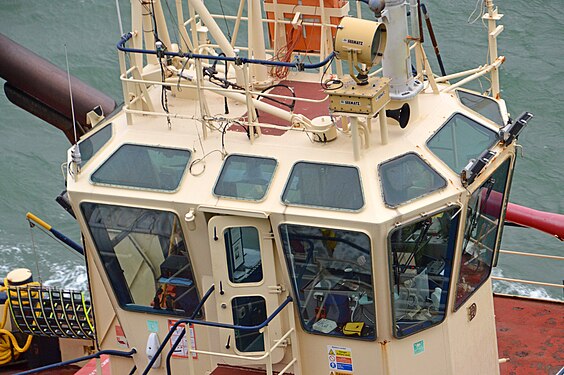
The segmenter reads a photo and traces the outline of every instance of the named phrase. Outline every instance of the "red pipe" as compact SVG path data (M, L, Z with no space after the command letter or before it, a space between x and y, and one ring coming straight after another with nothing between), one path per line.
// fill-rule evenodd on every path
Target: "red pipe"
M59 116L70 120L72 117L71 113L69 89L67 72L62 70L28 49L16 43L0 33L0 77L4 79L14 88L35 100L54 112L53 118ZM105 115L110 114L116 106L115 102L112 98L71 76L71 81L76 118L77 122L86 128L86 114L97 106L101 106ZM67 133L64 128L68 127L68 123L54 125ZM73 144L74 139L70 139Z
M560 214L546 212L533 209L512 203L508 203L506 214L505 221L527 227L539 230L554 236L560 240L564 240L564 215ZM486 214L495 217L499 217L499 214L503 196L501 193L492 190L489 195L488 200L482 203L482 208ZM487 192L485 190L481 193L484 200Z

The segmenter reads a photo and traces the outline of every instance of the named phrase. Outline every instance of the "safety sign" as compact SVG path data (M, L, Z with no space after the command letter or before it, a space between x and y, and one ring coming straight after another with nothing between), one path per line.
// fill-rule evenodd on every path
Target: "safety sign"
M176 347L172 356L175 357L188 358L188 340L187 336L189 335L192 349L197 349L196 344L196 339L193 324L189 324L189 329L184 335ZM171 347L177 342L182 332L186 327L186 323L180 323L176 328L171 337L170 342ZM169 331L178 320L168 320ZM196 359L198 358L197 353L192 353L192 358Z
M337 375L352 375L353 370L352 348L341 347L332 345L328 345L327 348L329 367L331 371L331 374Z

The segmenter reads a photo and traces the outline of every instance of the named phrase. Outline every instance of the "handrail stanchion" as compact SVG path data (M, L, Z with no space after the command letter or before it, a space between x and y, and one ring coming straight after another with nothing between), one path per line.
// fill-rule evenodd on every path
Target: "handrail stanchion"
M273 371L272 356L270 340L270 327L266 326L264 331L263 334L263 339L265 344L265 349L269 354L266 359L266 367L267 375L273 375Z

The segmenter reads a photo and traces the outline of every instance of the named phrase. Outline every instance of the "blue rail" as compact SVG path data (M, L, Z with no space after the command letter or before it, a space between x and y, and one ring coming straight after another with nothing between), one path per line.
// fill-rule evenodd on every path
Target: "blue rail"
M220 56L200 54L196 54L189 52L176 52L141 49L129 48L124 45L134 36L130 31L122 36L117 45L118 50L125 52L157 55L173 57L185 57L191 59L200 59L215 60L233 62L237 65L245 63L254 64L285 67L292 68L296 68L301 71L308 69L316 69L326 65L336 56L334 51L323 60L317 63L313 63L291 62L276 61L257 59L251 59L237 56L235 57Z
M155 354L142 373L142 375L147 375L153 365L172 336L176 329L181 324L190 324L207 326L221 328L242 330L245 331L257 331L265 327L293 300L291 296L288 296L282 303L265 321L258 325L252 326L245 326L215 322L202 321L194 319L214 290L216 286L212 285L208 290L202 299L194 312L190 318L178 320L169 330L162 343ZM166 361L167 373L170 373L170 358L186 332L185 327L174 343L170 351L167 356Z
M95 358L98 358L102 355L107 355L123 357L127 357L131 358L137 351L133 348L128 352L119 351L115 350L103 350L91 355L81 357L66 361L53 364L22 372L15 374L18 375L22 375L35 374L43 371L55 369L60 367Z

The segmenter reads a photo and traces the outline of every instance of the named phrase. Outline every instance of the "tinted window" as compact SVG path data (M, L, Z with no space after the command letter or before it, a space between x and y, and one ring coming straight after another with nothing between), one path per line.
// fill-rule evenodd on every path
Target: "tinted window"
M382 163L379 167L379 171L381 184L385 203L389 206L394 207L406 202L442 188L446 186L446 181L435 171L417 155L413 153L409 153L392 160Z
M260 243L258 230L254 227L234 227L228 228L224 231L224 239L226 247L226 252L228 263L229 280L234 283L249 283L260 282L263 278L263 274L260 247Z
M494 100L492 98L467 92L466 91L456 90L456 92L460 101L463 105L487 118L500 126L503 126L503 120L500 108L498 103Z
M110 139L112 135L112 124L110 123L105 126L87 138L79 142L79 147L82 161L82 165L85 165L92 157L95 154L100 150L102 146L106 144Z
M188 316L192 314L199 301L190 259L178 218L173 213L155 210L90 203L82 203L81 207L93 240L118 301L122 307L134 310Z
M239 155L231 155L225 161L219 177L214 189L214 195L250 200L260 200L265 196L273 176L277 164L275 159L255 157Z
M126 144L118 149L91 177L92 182L97 183L139 188L172 191L177 189L184 173L191 154L188 150L175 149L140 145Z
M331 228L310 227L302 225L282 224L279 228L286 260L298 307L302 325L307 332L353 338L376 338L375 312L372 263L370 238L361 232Z
M498 232L503 224L503 203L505 199L510 162L508 158L472 195L468 203L462 248L462 253L457 290L455 309L459 308L487 279L491 272L494 255L498 248L499 240Z
M444 320L448 298L448 292L458 228L459 208L455 208L398 228L391 232L390 236L392 300L394 323L394 336L399 337L408 336L437 324Z
M284 203L290 205L295 205L314 206L334 209L353 210L358 210L363 207L364 203L359 173L356 167L317 163L298 162L293 167L282 197Z
M465 116L457 113L452 116L427 143L429 149L450 167L455 173L460 173L471 159L475 159L485 150L489 148L498 141L498 136L496 132L485 127Z

